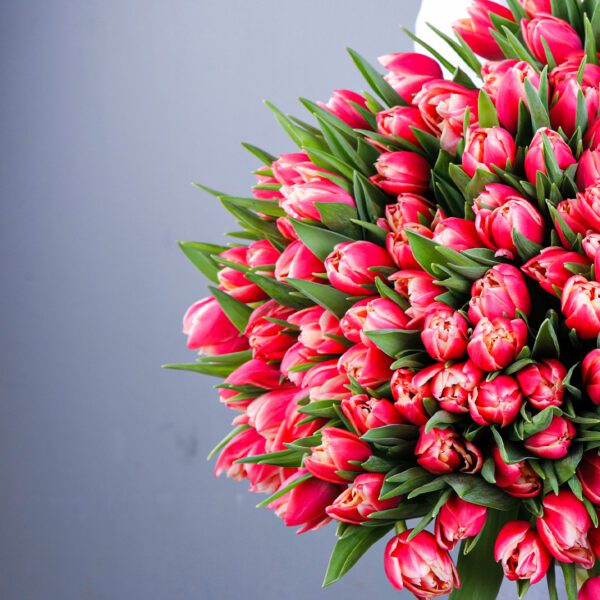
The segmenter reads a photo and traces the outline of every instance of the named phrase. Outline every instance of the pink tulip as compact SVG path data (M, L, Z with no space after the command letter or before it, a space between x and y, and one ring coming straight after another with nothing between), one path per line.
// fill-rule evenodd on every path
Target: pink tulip
M379 499L385 478L385 474L377 473L366 473L356 477L353 483L337 497L334 501L326 510L328 516L338 521L358 525L368 520L371 513L390 509L395 507L399 501L398 497L385 500Z
M473 537L479 534L485 524L487 513L487 508L462 500L457 494L452 494L442 507L435 521L435 536L438 546L443 549L450 551L455 547L457 541Z
M578 98L579 94L583 93L589 123L593 122L598 113L599 101L599 96L597 86L593 87L580 85L575 77L564 81L554 88L554 92L549 113L550 118L553 129L558 131L561 127L567 136L571 137L577 128Z
M403 330L408 328L410 319L400 307L394 302L386 298L375 298L367 303L365 307L365 316L360 337L360 341L368 347L377 347L365 334L370 331L393 329Z
M452 413L465 413L469 410L467 405L468 397L480 383L483 376L482 372L472 361L468 360L466 362L453 364L440 370L436 373L431 381L431 391L432 395L439 403L442 409Z
M582 377L586 392L591 401L596 405L600 405L600 349L594 349L585 356L582 365Z
M371 177L371 181L386 192L392 195L406 193L423 194L428 192L431 168L427 160L415 152L403 151L395 152L383 152L378 158L375 165L378 174Z
M246 260L247 266L253 268L258 272L262 274L268 274L268 272L256 268L275 264L281 253L267 240L259 240L254 242L253 242L247 247Z
M436 80L426 83L415 97L413 103L420 111L423 118L429 129L439 135L441 147L452 154L456 152L457 144L463 136L464 116L466 110L469 109L472 123L477 123L478 99L478 92L467 88L457 83L441 80Z
M576 180L578 186L581 191L585 191L589 187L596 183L600 178L600 151L596 150L585 150L579 160Z
M480 319L474 329L467 348L469 357L475 365L485 371L490 372L502 369L514 362L526 343L527 337L527 327L523 319L515 319L511 320L501 317L492 320L485 318Z
M298 369L311 362L315 352L305 346L300 341L288 348L281 360L280 367L281 374L287 379L295 385L299 387L303 386L303 380L305 376L305 371Z
M480 279L475 281L471 290L471 297L469 304L468 317L473 324L477 324L483 316L490 319L506 316L510 318L517 318L517 310L528 316L531 309L531 303L525 280L518 268L508 264L500 264L493 267Z
M517 383L514 378L506 375L500 375L492 380L482 382L468 398L468 402L471 418L480 425L488 425L497 424L501 427L505 427L514 421L518 414L523 400L522 394Z
M307 371L303 381L303 387L309 391L310 401L314 402L322 400L342 400L352 395L346 386L350 383L346 374L339 372L337 364L339 360L333 359L332 360L316 364Z
M295 231L293 226L288 218L284 217L279 217L276 221L276 225L279 232L285 239L289 241L293 241L299 239Z
M247 410L248 424L255 428L258 433L267 440L273 439L277 433L279 427L285 416L288 405L296 399L299 389L294 387L283 387L266 392L251 402Z
M583 250L587 256L591 261L595 260L599 252L600 248L600 233L593 232L589 232L582 241Z
M551 0L519 0L519 2L529 16L533 18L535 16L540 13L545 13L552 14L551 4Z
M318 281L319 279L316 274L324 272L324 264L313 253L310 249L298 239L287 246L275 264L275 278L280 281L284 281L288 278L302 279L308 281Z
M385 75L385 79L404 100L408 103L412 103L413 97L423 86L426 83L432 80L443 78L443 73L439 64L432 58L424 54L407 52L405 53L394 53L383 56L379 58L380 64L390 72Z
M567 373L565 366L560 361L553 359L545 359L540 362L528 365L516 374L519 385L527 401L536 409L542 410L550 406L561 406L564 395L564 390L563 381Z
M211 355L220 355L245 350L248 346L247 340L242 336L223 311L214 297L207 297L193 304L186 312L183 318L183 333L188 336L187 347L191 350L197 350L201 353Z
M587 131L584 137L584 146L592 150L598 150L600 147L600 119L594 119L588 126Z
M361 129L370 128L368 123L353 104L366 108L366 101L364 97L357 93L350 90L339 89L333 92L332 96L326 104L318 103L321 107L326 109L345 123L352 128Z
M429 227L416 223L407 223L404 227L396 231L388 232L386 239L386 249L396 265L401 269L417 269L421 267L414 257L409 241L406 230L410 230L430 239L434 236Z
M396 136L401 138L415 145L420 145L412 129L414 128L428 132L428 127L422 118L418 109L410 106L395 106L391 108L377 113L376 118L377 129L378 133L389 137Z
M543 289L549 293L556 295L560 295L568 279L574 274L565 267L566 263L572 263L584 266L589 266L590 262L581 253L567 251L560 247L549 247L543 249L539 254L528 261L521 269L527 275L538 282Z
M355 343L358 343L362 341L361 333L367 318L367 306L371 300L368 297L354 304L351 308L347 310L345 314L340 321L342 333L347 339Z
M364 394L359 394L342 400L341 405L341 409L345 417L360 434L365 434L368 430L386 425L395 424L402 424L404 420L392 403L384 399L378 399L372 398Z
M541 538L550 553L558 560L565 563L577 563L587 570L594 565L594 558L588 537L588 532L591 526L591 520L585 507L575 496L571 491L563 490L556 494L548 494L543 501L543 516L537 518L536 525Z
M218 271L219 289L225 291L238 300L244 303L251 303L259 301L267 297L265 292L255 284L250 281L245 277L244 273L232 267L227 266ZM220 256L231 262L245 266L248 266L248 257L249 247L239 246L241 247L231 248L221 253Z
M269 506L284 522L286 526L300 527L297 533L303 533L307 531L319 529L330 521L325 511L343 489L340 485L333 484L316 478L311 478L298 484L291 490L273 501ZM281 487L285 487L306 473L304 469L298 471L284 482Z
M305 183L300 183L290 186L283 186L282 191L284 198L280 201L280 205L289 217L300 219L309 219L320 221L321 217L315 203L342 203L351 206L356 206L352 196L342 188L326 180L312 181Z
M545 151L543 145L543 134L547 137L559 168L564 170L571 165L577 162L573 155L569 146L557 132L547 128L542 128L536 132L525 156L524 166L527 179L532 185L536 185L537 173L539 171L547 175L547 171L545 159Z
M494 173L493 166L502 169L506 169L508 165L514 164L516 155L516 145L512 135L505 129L497 126L488 128L470 128L466 140L465 150L462 157L462 167L468 175L473 177L478 169Z
M482 87L494 102L497 103L498 94L498 90L504 76L509 70L511 68L516 65L519 61L515 59L502 59L495 61L487 61L482 65L481 74L483 81L483 85Z
M434 205L427 199L422 196L407 193L399 195L397 203L393 204L388 204L385 209L385 214L387 222L391 230L395 232L401 230L409 223L421 223L424 219L427 224L431 223L434 209Z
M542 542L539 535L527 521L511 521L501 528L495 543L494 554L495 560L501 563L505 577L511 581L522 580L529 580L533 585L544 578L552 560L552 557Z
M420 466L433 474L440 475L458 471L469 474L477 473L481 468L483 462L481 453L475 445L463 439L451 428L441 429L432 427L429 432L425 432L425 428L422 426L415 450L415 455Z
M285 321L294 311L290 308L278 305L273 299L256 308L252 313L245 331L250 347L253 351L253 356L267 361L281 360L286 352L296 341L295 336L284 331L284 327L280 324L267 320L267 317ZM216 329L214 322L209 325Z
M554 222L554 226L564 247L571 248L571 244L566 238L562 231L562 225L561 221L576 235L580 233L585 236L590 226L586 219L582 214L580 209L581 205L578 199L567 199L558 203L556 210L560 219L557 217ZM590 194L590 199L594 199ZM600 208L599 203L596 208Z
M514 21L512 13L509 9L495 2L488 0L475 0L467 10L470 18L462 19L454 22L452 26L453 28L476 54L490 60L497 60L503 58L503 53L491 34L489 30L494 27L490 17L490 13L497 15L507 20Z
M578 600L597 600L597 598L600 598L600 577L594 577L585 581L578 594Z
M418 425L424 425L429 418L423 404L423 399L428 396L429 391L428 386L417 387L414 382L415 374L409 369L398 369L393 373L390 384L393 397L395 402L394 405L400 415L409 422Z
M359 343L349 349L339 358L338 367L341 373L352 377L362 386L366 388L375 388L389 380L390 376L390 366L393 360L376 347L368 347Z
M542 489L542 483L540 478L526 461L521 461L510 464L505 463L502 458L498 447L492 448L492 456L494 461L496 486L502 489L512 496L519 498L531 498L539 495Z
M257 181L256 185L252 187L252 194L255 198L269 200L278 200L283 197L277 185L279 183L268 171L268 167L264 166L255 172L255 176ZM277 186L277 189L263 189L260 187L266 185L273 185Z
M473 222L466 219L454 217L450 217L440 220L437 224L433 232L433 240L439 244L446 247L451 248L459 252L470 249L482 247L482 243L477 232Z
M296 392L295 397L288 404L283 417L281 421L274 437L268 440L268 452L275 452L282 451L288 449L288 444L315 434L323 427L327 424L327 419L316 419L306 422L306 415L299 412L299 401L306 397L306 389L301 389Z
M425 316L423 329L421 333L421 338L427 352L434 360L442 362L461 359L466 354L468 339L468 324L465 318L457 311L441 303L435 303L430 307Z
M430 304L434 301L436 297L442 294L444 289L434 283L434 277L424 271L414 270L404 270L390 276L389 280L393 282L395 290L402 296L408 299L410 304L410 308L406 310L406 314L415 320L421 318Z
M315 174L323 171L312 163L308 155L304 152L292 153L282 154L277 160L273 162L271 168L275 179L283 186L291 186L298 184L306 183L314 178Z
M460 579L449 553L438 546L433 535L426 531L419 532L411 541L407 540L412 530L408 530L391 539L388 543L385 550L384 566L387 577L396 590L401 590L405 588L419 598L427 598L436 597L448 594L455 588L460 588Z
M577 475L583 489L585 496L596 505L600 505L600 457L595 449L585 453L577 469Z
M346 293L359 296L373 295L377 292L372 287L379 273L370 269L377 267L395 267L386 250L371 242L365 241L357 241L355 242L344 242L337 245L325 261L325 267L329 280L334 287Z
M587 228L600 233L600 181L591 184L585 191L577 194L575 208L579 215L579 219L582 223L587 224Z
M304 466L314 476L333 483L348 483L348 479L337 472L339 471L354 472L363 470L357 464L364 462L372 455L368 443L361 441L358 436L346 430L332 427L327 427L321 430L322 440L320 445L311 448L311 454L304 459Z
M561 302L563 315L567 318L565 322L569 329L574 329L582 339L594 339L600 332L600 283L588 280L582 276L573 276L567 281L563 290Z
M522 101L528 107L524 81L528 80L535 90L539 90L540 82L540 76L533 66L524 61L503 61L497 69L492 69L486 80L486 90L491 93L495 101L500 124L513 134L517 132L519 115L519 106Z
M568 452L572 440L576 434L576 429L572 422L560 416L554 416L548 427L540 432L533 435L525 439L524 444L525 448L538 457L550 459L559 459L564 457Z
M347 347L345 343L338 341L338 337L342 336L342 332L338 318L330 312L319 306L314 306L302 310L295 313L288 318L288 322L300 328L300 333L298 339L304 346L319 354L340 354L344 352Z
M547 44L556 63L559 64L565 61L569 55L575 51L582 49L582 42L577 32L565 21L549 14L542 14L529 21L525 19L521 21L521 32L525 43L536 59L545 65L547 61L543 40Z

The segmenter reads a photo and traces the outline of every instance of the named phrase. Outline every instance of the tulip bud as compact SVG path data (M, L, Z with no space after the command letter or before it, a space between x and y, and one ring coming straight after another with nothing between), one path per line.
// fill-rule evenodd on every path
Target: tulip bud
M597 450L592 450L585 453L577 469L577 475L583 489L585 496L596 505L600 505L600 457Z
M432 131L439 135L441 148L455 155L458 143L463 138L464 114L468 107L473 123L477 122L478 106L478 92L467 88L457 83L443 80L437 80L426 83L415 97L413 103L420 111L424 121Z
M219 288L241 302L246 303L251 303L263 300L266 296L264 291L246 278L243 272L231 267L227 266L218 271ZM230 248L219 255L229 261L241 265L248 266L247 260L248 248L243 246L234 248Z
M361 333L367 318L367 306L370 301L368 297L354 304L351 308L347 310L345 314L340 321L340 324L343 335L349 340L355 343L358 343L362 341Z
M584 137L583 141L586 148L593 150L598 150L600 147L600 119L594 119L588 126L587 131Z
M527 401L536 409L542 410L550 406L561 406L564 395L564 390L563 381L567 373L565 366L557 360L553 359L545 359L538 363L528 365L516 374L519 385Z
M303 385L305 389L309 390L309 397L311 402L323 400L343 400L351 395L347 387L350 382L346 374L338 372L338 360L334 359L329 361L318 363L307 371L303 381Z
M342 400L341 405L341 409L344 415L351 424L359 433L364 434L370 429L392 424L399 424L404 423L404 420L391 402L387 400L371 398L364 394L359 394Z
M346 344L335 339L342 336L342 332L339 321L335 315L319 306L315 306L296 312L288 318L288 322L299 327L300 331L298 339L304 346L319 354L342 354L347 348Z
M590 226L581 213L579 199L567 199L558 203L556 209L558 216L554 221L554 227L558 234L562 244L566 248L571 248L571 244L565 236L562 230L563 222L571 230L574 235L580 234L585 235Z
M309 281L316 281L319 279L315 274L324 272L324 267L322 262L314 255L310 249L298 239L287 246L277 261L275 267L275 276L277 280L284 281L288 278L292 278L301 279Z
M424 194L428 191L430 179L430 166L427 160L415 152L403 151L385 152L378 157L375 166L378 174L371 177L371 181L386 192L393 195L404 193Z
M516 146L513 137L506 129L497 126L488 128L470 128L466 140L465 150L462 157L462 167L468 175L473 177L478 169L494 173L494 167L505 169L509 163L514 165L516 153Z
M480 279L474 282L471 291L471 297L469 304L468 317L473 324L477 324L483 317L492 320L499 317L517 318L517 311L529 316L531 308L531 303L525 280L519 269L509 264L500 264L493 267Z
M314 352L299 341L290 347L285 353L281 361L280 366L281 374L295 385L299 387L303 386L303 380L305 376L305 371L298 369L311 362L311 358L314 356Z
M220 355L245 350L248 346L247 340L242 336L223 311L214 297L207 297L193 304L186 312L183 318L183 333L188 336L187 347L191 350L197 350L201 353L211 355Z
M398 369L393 373L390 384L393 397L395 401L395 407L400 415L405 419L410 422L417 425L424 425L429 418L423 404L423 399L428 396L429 392L428 386L417 387L414 382L415 374L409 369Z
M545 151L543 143L543 136L545 135L549 142L559 168L564 170L571 165L577 162L572 153L571 149L563 139L560 134L552 130L545 128L540 128L534 136L525 157L524 166L527 179L532 185L536 186L537 172L539 171L546 175L548 174L546 163Z
M579 111L578 105L580 94L584 94L583 95L588 117L588 122L592 122L596 117L598 113L599 99L597 86L591 87L580 85L576 78L570 78L559 84L555 89L549 113L551 123L554 130L562 129L569 138L573 135L577 127L577 119Z
M431 381L431 394L439 403L442 409L452 413L465 413L469 410L467 405L468 397L479 384L483 376L482 372L472 361L468 360L465 362L455 364L437 371ZM415 383L419 384L419 378Z
M462 500L457 494L452 494L443 505L435 521L435 535L438 546L445 550L451 551L458 541L478 535L485 523L487 514L487 508Z
M471 249L481 247L482 243L476 230L474 222L466 219L454 217L450 217L440 220L437 224L433 232L433 240L437 243L460 252Z
M334 502L326 508L327 516L342 522L358 525L368 520L370 513L386 510L393 508L398 504L399 498L393 498L386 500L380 500L381 489L385 479L385 475L380 473L366 473L356 477L353 483L337 497Z
M377 113L376 118L377 129L378 133L389 137L396 136L401 138L415 145L420 145L412 129L414 128L428 132L428 128L421 116L419 109L408 106L395 106L387 110Z
M369 128L369 124L360 113L353 104L366 108L366 101L364 97L354 91L341 89L334 91L327 104L319 103L318 104L340 119L349 126L356 129L364 129Z
M434 283L434 277L424 271L412 270L406 270L395 273L389 277L390 281L394 282L394 288L401 296L408 299L411 307L405 313L413 319L418 319L422 317L428 307L435 299L435 298L443 293L445 289Z
M355 472L363 470L358 464L366 461L372 453L367 443L360 440L358 436L346 430L332 427L327 427L321 430L322 440L320 445L311 448L311 454L304 459L304 466L314 476L333 483L347 483L348 479L337 472L347 472Z
M279 217L276 221L276 225L279 232L285 239L289 241L293 241L299 239L295 231L293 226L287 217Z
M544 249L536 256L531 259L522 267L522 271L530 277L538 282L543 289L549 293L556 295L561 293L568 279L574 274L566 268L565 264L572 263L589 267L590 261L577 252L571 252L559 247L549 247Z
M586 255L591 261L595 260L599 253L598 251L600 248L600 233L589 232L582 241L583 249Z
M405 588L419 598L428 598L449 594L455 588L460 588L460 579L449 553L445 550L439 548L433 535L427 531L421 531L409 541L410 529L391 539L388 543L385 550L384 566L386 574L395 589L400 590Z
M600 596L600 577L593 577L585 581L578 594L578 600L597 600Z
M386 250L371 242L365 241L357 241L355 242L344 242L337 245L325 261L325 267L329 280L334 287L346 293L359 296L372 295L376 293L372 286L378 276L377 272L370 269L377 267L395 267Z
M518 128L519 114L519 107L522 101L528 107L528 102L524 83L527 79L534 89L539 90L540 84L540 76L532 65L524 61L503 61L499 66L489 72L485 80L487 90L492 92L492 96L495 101L500 124L512 133L516 133Z
M341 373L354 378L360 385L366 388L374 388L388 381L390 377L390 366L393 360L376 347L368 347L359 343L349 349L339 358L338 367Z
M270 440L274 438L282 421L284 420L288 406L292 402L296 399L299 389L294 387L284 387L272 390L260 396L251 402L247 409L248 423L265 439Z
M530 580L530 583L534 584L543 579L552 561L552 557L542 542L539 535L527 521L511 521L502 527L496 539L494 551L494 559L501 564L506 578L512 581L519 580Z
M421 338L427 352L434 360L442 362L460 359L466 354L468 339L468 324L464 317L457 311L441 303L434 303L426 313Z
M408 328L410 320L402 309L394 302L386 298L375 298L367 303L365 309L365 316L360 337L361 342L367 346L372 348L377 346L365 334L370 331L384 330L389 329L403 330Z
M552 14L551 0L519 0L520 5L524 8L525 12L532 18L539 13L543 13Z
M582 377L586 392L591 401L596 405L600 405L600 349L594 349L585 356L582 365Z
M286 526L301 526L297 533L303 533L307 531L319 529L330 521L325 511L343 489L340 485L336 485L317 478L311 478L302 482L272 502L268 507L275 510L276 515L282 518ZM281 487L284 488L306 473L306 469L301 469L284 481Z
M591 520L585 507L575 496L571 491L563 490L556 494L548 494L543 501L543 516L537 518L536 525L541 538L550 553L558 560L565 563L576 563L587 569L591 568L595 562L588 538L588 532L591 526Z
M492 320L485 318L481 318L475 327L467 348L469 357L475 365L485 371L490 372L503 369L514 362L526 343L527 337L527 327L523 319L516 319L496 318Z
M268 173L268 167L264 166L259 169L254 173L257 181L256 185L252 187L252 194L255 198L267 200L280 200L283 196L279 190L278 181ZM268 185L277 187L275 189L262 189L262 187Z
M563 314L566 318L566 326L570 329L575 329L579 337L586 339L594 339L600 332L600 283L588 280L582 276L573 276L566 283L562 293L561 303Z
M245 331L250 347L253 351L253 357L268 361L281 360L288 349L296 342L295 335L287 332L281 324L266 320L272 318L285 321L294 311L290 308L279 305L273 299L256 308L251 314ZM216 329L214 321L209 324L212 328Z
M392 231L396 232L402 230L409 223L420 223L423 221L430 225L434 209L434 205L427 199L421 196L414 194L400 194L396 204L388 204L385 209L385 214L387 222Z
M557 65L563 63L572 52L582 49L582 42L578 34L569 23L550 14L543 14L529 21L524 19L521 22L521 32L525 43L536 59L543 64L547 64L546 51L544 47L545 41Z
M316 205L318 203L342 203L351 206L356 206L352 196L342 188L326 180L322 180L296 184L289 187L283 185L282 190L284 197L280 202L280 205L289 217L300 219L309 219L321 221L321 216Z
M500 375L490 381L484 381L473 391L468 400L469 409L472 419L481 425L499 424L503 428L513 422L517 416L522 403L522 394L516 381L512 377L505 375Z
M427 432L421 427L417 444L415 448L415 455L420 466L433 474L440 475L458 471L469 474L477 473L482 468L482 454L474 444L463 439L451 428L442 429L432 428Z
M429 228L418 223L409 223L397 231L389 232L386 237L386 249L396 265L401 269L417 269L421 267L414 257L407 235L406 230L413 231L427 238L431 239L433 235Z
M443 73L439 64L432 58L424 54L407 52L405 53L394 53L383 56L379 58L380 64L390 72L385 75L385 79L408 104L412 104L413 96L429 81L443 79Z
M542 489L542 484L541 480L526 461L521 461L509 464L505 463L502 458L498 447L493 447L492 452L495 469L494 475L496 482L496 486L502 489L509 494L518 498L529 498L537 496Z
M576 209L580 216L580 220L587 225L587 229L592 229L597 232L600 231L600 181L592 184L583 192L577 194L576 201Z
M568 452L572 440L576 434L576 429L572 422L560 416L554 416L549 426L545 429L525 439L524 444L525 448L537 456L549 459L559 459L564 457Z
M503 53L491 34L489 29L494 27L490 17L490 13L497 15L508 20L515 21L511 11L505 7L495 2L488 0L475 0L471 6L466 10L471 18L461 19L456 21L452 24L452 28L458 33L472 50L477 54L489 60L498 60L503 58Z
M306 171L318 170L319 168L312 163L308 155L304 152L292 153L282 154L277 160L272 163L271 168L275 179L283 186L290 186L307 182L307 178L305 177Z

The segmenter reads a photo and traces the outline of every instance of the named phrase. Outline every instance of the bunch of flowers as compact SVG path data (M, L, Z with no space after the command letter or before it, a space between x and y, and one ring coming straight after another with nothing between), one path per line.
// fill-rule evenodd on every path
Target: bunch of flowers
M468 67L470 75L424 44L436 59L415 52L382 56L383 76L356 52L349 52L372 91L337 90L326 104L301 100L316 121L311 125L268 106L299 149L277 157L249 144L243 144L261 163L251 197L233 197L199 185L220 200L242 226L229 246L182 241L182 251L214 284L210 296L191 305L183 320L189 348L203 355L194 363L168 366L225 378L217 387L221 401L235 412L232 431L217 447L216 474L249 481L250 491L269 494L262 503L301 533L337 521L337 537L324 585L337 581L371 545L388 535L383 567L392 585L425 599L451 593L454 599L495 599L503 576L517 583L519 596L546 577L550 598L557 598L555 565L562 567L568 600L600 598L598 508L600 504L600 278L600 59L600 0L510 0L508 9L488 0L475 0L467 17L455 24L455 39L440 33ZM460 545L456 564L449 553ZM441 65L453 74L444 80Z

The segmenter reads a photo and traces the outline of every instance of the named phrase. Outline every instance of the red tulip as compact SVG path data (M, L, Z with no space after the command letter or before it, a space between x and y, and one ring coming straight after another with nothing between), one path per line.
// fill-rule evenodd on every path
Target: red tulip
M254 357L269 361L282 359L285 353L296 341L295 336L284 331L284 327L280 324L267 320L267 317L285 321L294 311L290 308L279 305L273 299L256 308L253 311L248 322L245 332ZM216 330L214 321L211 325Z
M427 352L434 360L442 362L460 359L466 354L468 339L468 325L466 319L457 311L441 303L434 303L426 313L421 338Z
M394 195L405 193L423 194L428 192L430 177L430 166L427 160L415 152L402 151L384 152L378 158L375 165L378 174L371 177L371 181L388 193Z
M435 535L438 546L443 549L448 551L452 550L458 541L478 535L485 523L487 514L487 508L462 500L457 494L452 494L442 507L435 521Z
M519 580L530 580L530 583L534 584L543 579L552 561L552 557L542 542L539 535L527 521L511 521L501 528L495 543L494 554L495 560L501 563L506 578L512 581Z
M386 237L386 249L396 265L401 269L417 269L421 267L414 257L409 241L406 230L410 230L430 239L434 235L428 227L417 223L409 223L397 231L389 232Z
M343 335L349 340L353 342L358 343L362 341L361 333L367 318L367 306L371 300L368 297L354 304L351 308L347 310L345 314L340 321L340 324Z
M584 505L569 490L563 490L556 494L551 494L546 496L543 501L543 516L537 518L536 525L542 540L549 551L557 560L566 563L577 563L587 570L594 565L594 558L588 537L588 532L591 526L591 520Z
M576 430L572 422L560 416L554 416L548 427L540 432L533 435L525 439L524 444L525 448L538 457L550 459L559 459L564 457L568 452L572 440L575 436Z
M319 354L341 354L347 349L347 345L336 338L342 337L342 332L338 318L330 312L319 306L314 306L302 310L295 313L288 318L288 322L299 327L300 331L298 339L304 346Z
M430 598L448 594L455 588L460 588L460 580L456 569L448 552L438 547L433 535L426 531L419 532L411 541L407 540L412 530L408 530L388 541L385 551L384 566L387 577L395 588L400 590L405 588L420 598Z
M433 474L440 475L458 471L469 474L477 473L481 468L483 462L481 453L475 445L463 439L451 428L441 429L432 427L428 433L423 426L420 431L418 442L415 448L415 455L420 466Z
M300 219L310 219L320 221L321 217L315 203L342 203L352 206L356 206L352 196L342 188L325 179L319 181L311 181L304 183L300 183L290 186L282 186L281 190L284 197L279 203L289 217Z
M571 248L571 244L566 238L562 231L562 223L566 224L569 229L576 235L580 233L584 236L590 227L581 213L579 200L573 199L568 199L559 202L556 208L558 216L554 221L554 226L564 247Z
M393 53L380 57L379 60L383 67L390 71L385 77L386 80L394 89L407 103L411 103L415 94L420 91L424 84L431 80L443 78L443 73L439 64L432 58L424 54L407 52L405 53Z
M492 448L492 456L494 461L496 486L502 489L509 494L518 498L529 498L537 496L542 489L542 484L541 480L526 461L521 461L509 464L505 463L502 458L498 447Z
M597 450L592 450L585 453L577 469L577 475L583 489L585 496L596 505L600 505L600 457Z
M512 319L517 317L517 311L529 316L531 308L531 303L525 280L519 269L509 264L500 264L493 267L480 279L474 282L471 291L471 297L469 304L468 317L473 324L477 324L483 316L491 320L505 316Z
M536 59L545 65L547 61L544 45L545 41L556 63L559 64L565 61L569 55L575 51L582 49L582 42L577 32L565 21L549 14L542 14L529 21L525 19L521 21L521 32L525 43Z
M598 150L600 147L600 119L594 119L588 126L587 131L584 137L584 146L592 150Z
M375 473L366 473L356 477L353 483L337 497L333 503L326 508L327 515L336 520L352 524L359 525L368 519L371 513L390 509L396 506L399 501L398 497L385 500L379 499L385 478L385 474Z
M525 157L524 164L527 179L532 185L536 185L537 173L539 171L547 175L547 171L545 159L545 152L543 144L543 134L548 139L558 166L562 170L577 162L573 155L569 146L557 132L546 128L542 128L537 131L533 138Z
M375 298L367 303L365 307L365 317L362 325L360 339L362 343L369 347L377 347L365 334L370 331L392 329L403 330L408 328L410 320L402 309L394 302L386 298Z
M509 70L511 68L516 65L519 61L515 59L501 59L503 60L491 61L487 61L482 65L481 74L483 81L483 88L493 101L497 104L498 94L498 90L504 76Z
M597 232L600 232L600 181L592 184L583 192L577 194L576 201L576 209L580 216L582 222L587 224L587 228L592 229Z
M490 381L484 381L473 391L468 400L469 409L472 419L477 423L481 425L497 424L501 427L505 427L514 421L522 404L522 394L515 379L506 375L500 375Z
M339 89L333 92L332 96L326 104L318 103L322 108L324 108L340 119L352 128L361 129L370 128L368 123L353 104L366 108L366 101L363 96L350 90Z
M385 214L387 222L391 230L395 232L403 229L409 223L420 223L424 221L429 225L433 219L434 206L429 200L420 195L407 193L399 195L397 203L393 204L388 204L385 209Z
M360 296L373 295L377 292L372 287L378 274L376 271L369 270L375 267L395 267L386 250L371 242L365 241L357 241L355 242L344 242L337 245L325 261L325 267L329 280L334 287L346 293Z
M334 359L332 360L316 364L307 371L303 381L303 388L309 390L309 397L312 402L323 400L342 400L352 395L346 386L350 383L346 374L338 372L338 360Z
M514 165L516 154L516 145L512 135L505 129L499 126L487 128L470 128L466 140L465 150L462 157L463 170L472 178L478 169L494 173L493 166L504 170L509 163Z
M519 114L519 106L522 101L528 107L528 102L525 89L525 80L528 80L535 90L539 90L540 82L540 76L533 66L524 61L503 61L499 66L491 70L485 79L487 92L492 92L492 96L495 101L500 124L512 133L517 133Z
M578 600L597 600L600 596L600 577L594 577L585 581L578 594Z
M414 382L415 373L409 369L398 369L393 373L390 384L395 406L400 415L405 419L410 422L417 425L424 425L429 418L423 404L423 399L429 394L428 386L417 387Z
M482 243L477 232L473 222L466 219L454 217L441 219L437 224L433 232L433 240L443 246L448 247L460 252L465 250L482 247Z
M207 297L193 304L186 312L183 318L183 333L188 336L187 347L192 350L197 350L201 353L211 355L220 355L245 350L248 346L248 342L239 332L226 315L214 297Z
M519 0L519 2L525 10L529 16L533 18L536 15L540 13L545 13L552 14L551 0Z
M353 377L360 385L366 388L374 388L388 381L390 377L390 366L393 360L376 347L368 347L362 344L357 344L345 352L339 359L338 365L339 371L343 374Z
M351 424L360 434L364 434L370 429L392 424L399 424L404 422L404 420L391 402L385 399L378 399L372 398L364 394L359 394L342 400L341 405L341 409L344 415Z
M324 264L314 255L310 249L298 239L287 246L277 261L275 267L275 276L277 280L284 281L288 278L292 278L301 279L309 281L316 281L320 279L315 275L324 272Z
M413 131L413 128L428 131L428 127L422 118L418 109L410 106L395 106L391 108L377 113L376 118L377 129L378 133L389 137L396 136L401 138L415 145L420 145Z
M472 361L468 360L465 362L459 363L449 366L437 371L431 381L431 394L439 402L441 409L454 413L465 413L469 410L467 405L468 397L480 382L483 376L482 372ZM417 385L421 382L419 377L416 381Z
M320 445L311 448L312 454L304 458L304 466L314 476L333 483L348 483L347 478L338 473L339 471L350 472L355 472L363 470L357 464L364 462L372 455L369 445L358 438L358 436L346 430L332 427L327 427L321 430L322 440Z
M516 374L519 385L527 401L536 409L542 410L550 406L561 406L564 395L564 390L563 381L567 373L565 366L560 361L553 359L545 359L540 362L528 365Z
M514 362L526 343L527 337L527 327L523 319L516 319L496 318L492 320L485 318L481 318L475 327L467 347L469 356L473 363L484 371L490 372L502 369Z
M586 392L591 401L596 405L600 405L600 349L594 349L585 356L582 365L582 377Z
M583 94L585 104L589 123L593 122L598 113L599 99L597 84L593 87L589 86L580 85L576 77L567 79L554 88L554 92L549 113L550 118L553 129L558 131L560 127L568 137L572 136L577 127L578 103L579 94Z
M579 337L586 339L594 339L600 332L600 283L588 280L582 276L573 276L566 283L562 293L561 301L563 314L566 318L565 323L569 329L575 329Z
M248 420L248 424L255 428L260 435L267 440L271 440L275 437L280 426L285 417L288 406L290 403L294 402L298 395L299 389L294 387L284 387L269 391L253 400L248 407L247 412Z

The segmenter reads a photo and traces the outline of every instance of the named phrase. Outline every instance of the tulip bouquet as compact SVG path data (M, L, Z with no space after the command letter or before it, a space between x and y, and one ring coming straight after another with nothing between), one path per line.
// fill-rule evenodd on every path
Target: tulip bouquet
M383 561L391 585L425 599L451 593L452 599L495 599L503 577L516 582L519 597L545 577L549 598L557 599L556 566L562 569L568 600L600 598L600 529L597 524L600 507L600 223L600 0L509 0L507 8L487 0L475 0L466 18L455 23L455 38L439 33L466 66L463 71L419 39L432 56L400 52L380 58L385 76L354 51L349 53L371 89L361 93L337 89L327 104L301 100L314 118L312 125L269 106L298 149L278 157L247 143L243 145L261 162L250 197L235 197L198 185L219 199L241 225L228 246L182 241L181 250L214 284L210 296L191 305L183 320L189 348L202 354L195 363L167 366L225 378L217 387L221 401L235 412L234 428L217 447L216 473L247 480L251 491L269 495L261 503L302 533L336 521L337 535L324 585L340 579L375 542L388 536Z

